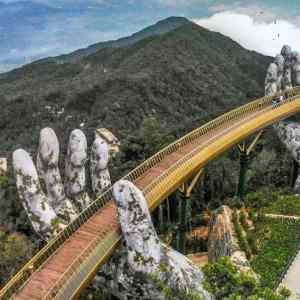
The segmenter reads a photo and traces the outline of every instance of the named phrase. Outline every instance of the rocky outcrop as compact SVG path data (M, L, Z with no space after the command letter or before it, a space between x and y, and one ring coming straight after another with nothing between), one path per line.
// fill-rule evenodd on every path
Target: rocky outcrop
M230 257L233 263L237 266L240 271L249 271L251 270L249 262L246 257L246 254L240 249L239 244L237 238L235 234L234 226L232 220L232 210L227 206L222 206L214 212L211 218L209 225L208 248L208 254L209 262L213 263L217 261L221 257L226 256Z

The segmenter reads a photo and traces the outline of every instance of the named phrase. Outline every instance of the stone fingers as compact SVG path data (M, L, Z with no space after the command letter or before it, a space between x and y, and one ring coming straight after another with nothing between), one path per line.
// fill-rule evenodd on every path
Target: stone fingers
M68 197L74 201L79 209L81 210L87 207L91 201L88 195L85 190L86 186L86 178L85 167L87 160L87 142L86 137L81 130L76 129L72 131L70 135L68 147L65 167L66 185L66 192Z
M128 181L122 180L113 185L113 194L117 204L120 223L128 252L128 261L135 270L149 273L155 270L159 264L161 259L161 244L158 237L152 222L148 206L143 194L134 184Z
M111 181L110 176L108 169L108 164L110 157L110 147L105 140L100 137L101 136L96 135L96 137L92 146L91 153L90 166L92 186L93 191L95 196L99 196L103 191L111 185Z
M45 183L50 204L58 216L68 222L72 221L76 216L78 212L75 207L70 200L66 197L60 173L58 166L59 158L59 143L56 135L54 131L50 128L45 128L40 132L40 137L37 161L38 172L43 179Z
M13 165L16 179L16 183L19 196L35 231L44 239L49 239L65 226L64 222L57 216L54 210L49 203L47 198L42 191L36 169L31 158L27 152L21 149L18 149L13 154Z

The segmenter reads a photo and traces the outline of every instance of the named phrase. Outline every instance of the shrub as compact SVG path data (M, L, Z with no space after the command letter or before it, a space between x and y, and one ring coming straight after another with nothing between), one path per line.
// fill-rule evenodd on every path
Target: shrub
M243 228L246 232L249 230L249 226L247 222L247 216L245 212L244 211L240 211L240 222Z
M235 231L241 250L245 252L247 259L250 259L251 257L251 252L248 244L243 233L243 230L241 226L239 221L239 217L238 213L236 209L233 210L232 219L234 226Z
M270 300L282 300L287 299L287 292L282 294L278 294L274 292L268 288L262 288L257 280L251 274L243 272L239 272L228 257L224 257L219 259L216 263L206 265L203 269L206 277L205 286L208 291L215 295L216 300L225 300L223 299L232 300L242 299L249 300L261 299Z
M0 231L0 286L6 282L15 272L19 270L21 266L29 260L33 253L34 249L33 245L26 236L16 233L11 233Z
M251 265L255 272L259 274L263 285L267 287L273 288L277 281L285 270L290 258L298 251L300 238L300 222L289 222L288 220L260 217L257 222L255 228L254 236L259 246L258 255L251 260Z

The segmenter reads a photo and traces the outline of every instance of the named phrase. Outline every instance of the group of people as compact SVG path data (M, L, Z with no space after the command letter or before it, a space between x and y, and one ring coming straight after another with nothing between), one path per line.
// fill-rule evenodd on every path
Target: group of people
M284 45L281 51L281 53L276 56L274 62L271 63L267 71L265 82L265 95L273 95L277 93L291 89L294 86L300 85L300 54L296 51L292 51L291 47L287 45ZM273 105L277 105L284 100L283 95L277 99L274 99Z

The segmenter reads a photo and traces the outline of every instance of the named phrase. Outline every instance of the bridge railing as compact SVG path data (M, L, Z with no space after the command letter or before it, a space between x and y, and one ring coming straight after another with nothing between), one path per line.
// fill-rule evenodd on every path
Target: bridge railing
M217 118L194 130L188 134L169 145L148 159L123 178L125 180L134 181L144 174L154 166L161 162L167 156L188 144L194 142L203 136L208 137L212 135L215 129L222 127L226 124L229 124L235 120L240 119L256 111L264 110L273 105L273 100L282 97L287 101L291 101L300 95L300 87L298 87L283 93L277 93L276 95L263 97L231 111ZM28 279L32 273L39 269L63 244L75 231L106 204L113 199L112 188L110 188L99 197L78 215L78 217L56 236L48 242L46 246L39 251L7 284L0 292L0 299L8 299L21 288ZM150 185L143 191L148 200L151 200L151 191L153 187ZM195 151L194 149L181 163L187 162L190 157ZM178 168L179 163L173 165L169 171ZM161 175L160 182L163 181L167 173Z

